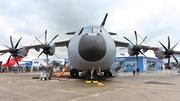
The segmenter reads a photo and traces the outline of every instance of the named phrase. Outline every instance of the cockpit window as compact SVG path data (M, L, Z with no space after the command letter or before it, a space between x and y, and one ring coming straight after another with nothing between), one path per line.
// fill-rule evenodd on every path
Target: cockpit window
M85 27L82 32L84 32L87 33L85 32L92 33L100 33L101 31L100 27Z
M83 32L88 32L92 33L93 32L92 27L85 27L83 30Z
M101 31L102 30L98 27L94 27L93 30L94 33L100 33Z

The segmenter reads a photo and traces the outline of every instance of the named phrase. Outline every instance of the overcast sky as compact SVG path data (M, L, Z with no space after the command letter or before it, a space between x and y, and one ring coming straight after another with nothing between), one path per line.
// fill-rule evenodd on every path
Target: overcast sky
M124 35L135 43L134 30L138 31L136 32L143 37L148 36L146 42L151 46L160 46L157 40L161 41L163 43L167 46L167 37L170 36L171 42L171 47L179 41L180 35L180 6L179 8L180 0L0 0L0 33L1 37L0 44L0 49L7 49L3 44L10 46L9 38L11 34L15 45L19 37L23 37L20 44L26 46L30 45L39 44L38 41L34 42L35 40L34 36L40 37L40 41L44 42L44 36L43 34L44 30L48 30L48 40L51 40L55 35L60 34L54 41L55 42L71 38L71 36L64 35L67 32L75 31L84 26L93 24L100 25L106 13L109 13L106 23L105 28L109 31L118 33L118 35L113 37L116 40L127 42L123 37ZM64 46L63 48L56 48L56 54L59 58L63 58L67 57L67 50ZM34 59L40 54L32 49L24 60ZM0 60L8 58L10 54L6 54L2 56ZM177 45L176 50L180 49L180 45ZM128 50L121 50L122 52L126 52ZM41 58L46 57L43 54ZM139 42L143 39L139 38Z

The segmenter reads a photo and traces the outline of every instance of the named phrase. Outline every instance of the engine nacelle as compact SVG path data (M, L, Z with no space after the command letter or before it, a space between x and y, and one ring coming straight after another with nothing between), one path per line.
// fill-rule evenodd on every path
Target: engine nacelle
M155 56L159 59L165 58L165 56L163 52L163 48L156 48L154 51Z
M17 53L19 55L17 56L23 58L26 57L28 55L29 49L25 47L23 47L19 49Z
M50 43L49 55L54 55L55 51L55 46L53 42L51 45Z
M129 44L128 47L128 53L130 56L134 56L133 49L133 45Z

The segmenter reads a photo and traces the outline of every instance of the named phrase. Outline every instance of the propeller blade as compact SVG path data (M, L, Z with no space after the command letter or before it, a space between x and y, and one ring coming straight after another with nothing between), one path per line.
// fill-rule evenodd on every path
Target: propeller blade
M59 35L58 33L49 43L48 45Z
M147 35L140 44L140 45L144 42L147 37Z
M138 55L136 55L136 66L137 68L138 60Z
M19 64L15 55L15 60L18 66L19 66Z
M166 51L168 49L159 41L158 41L163 47Z
M5 53L1 53L0 56L6 54L8 52L3 52Z
M136 40L136 45L138 45L138 43L137 34L135 30L134 32Z
M170 49L170 39L168 35L168 49Z
M38 60L39 57L44 51L42 51L37 58Z
M35 36L35 37L43 46L43 43Z
M47 44L47 30L45 30L45 44Z
M127 41L128 41L133 45L134 45L128 38L124 37Z
M12 36L10 36L10 40L11 46L13 49L14 47L12 40Z
M178 42L171 48L172 49L173 49L177 46Z
M9 46L3 44L5 47L9 48L11 47L7 47Z
M168 58L168 67L170 63L170 58Z
M47 67L49 63L48 60L48 54L46 54L47 63Z
M12 55L10 55L7 61L7 64L9 64L10 59Z
M174 55L171 56L175 59L175 60L178 65L178 60L176 59Z
M140 51L139 52L145 56L146 57L144 53Z
M22 36L18 41L15 46L16 49L19 43L22 38Z

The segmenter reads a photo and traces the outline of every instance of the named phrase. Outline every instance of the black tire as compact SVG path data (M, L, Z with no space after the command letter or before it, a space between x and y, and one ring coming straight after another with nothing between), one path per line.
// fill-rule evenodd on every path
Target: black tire
M106 77L107 76L107 72L104 72L104 76Z
M71 77L74 77L74 72L70 72Z
M75 75L77 78L79 76L79 72L76 72Z

